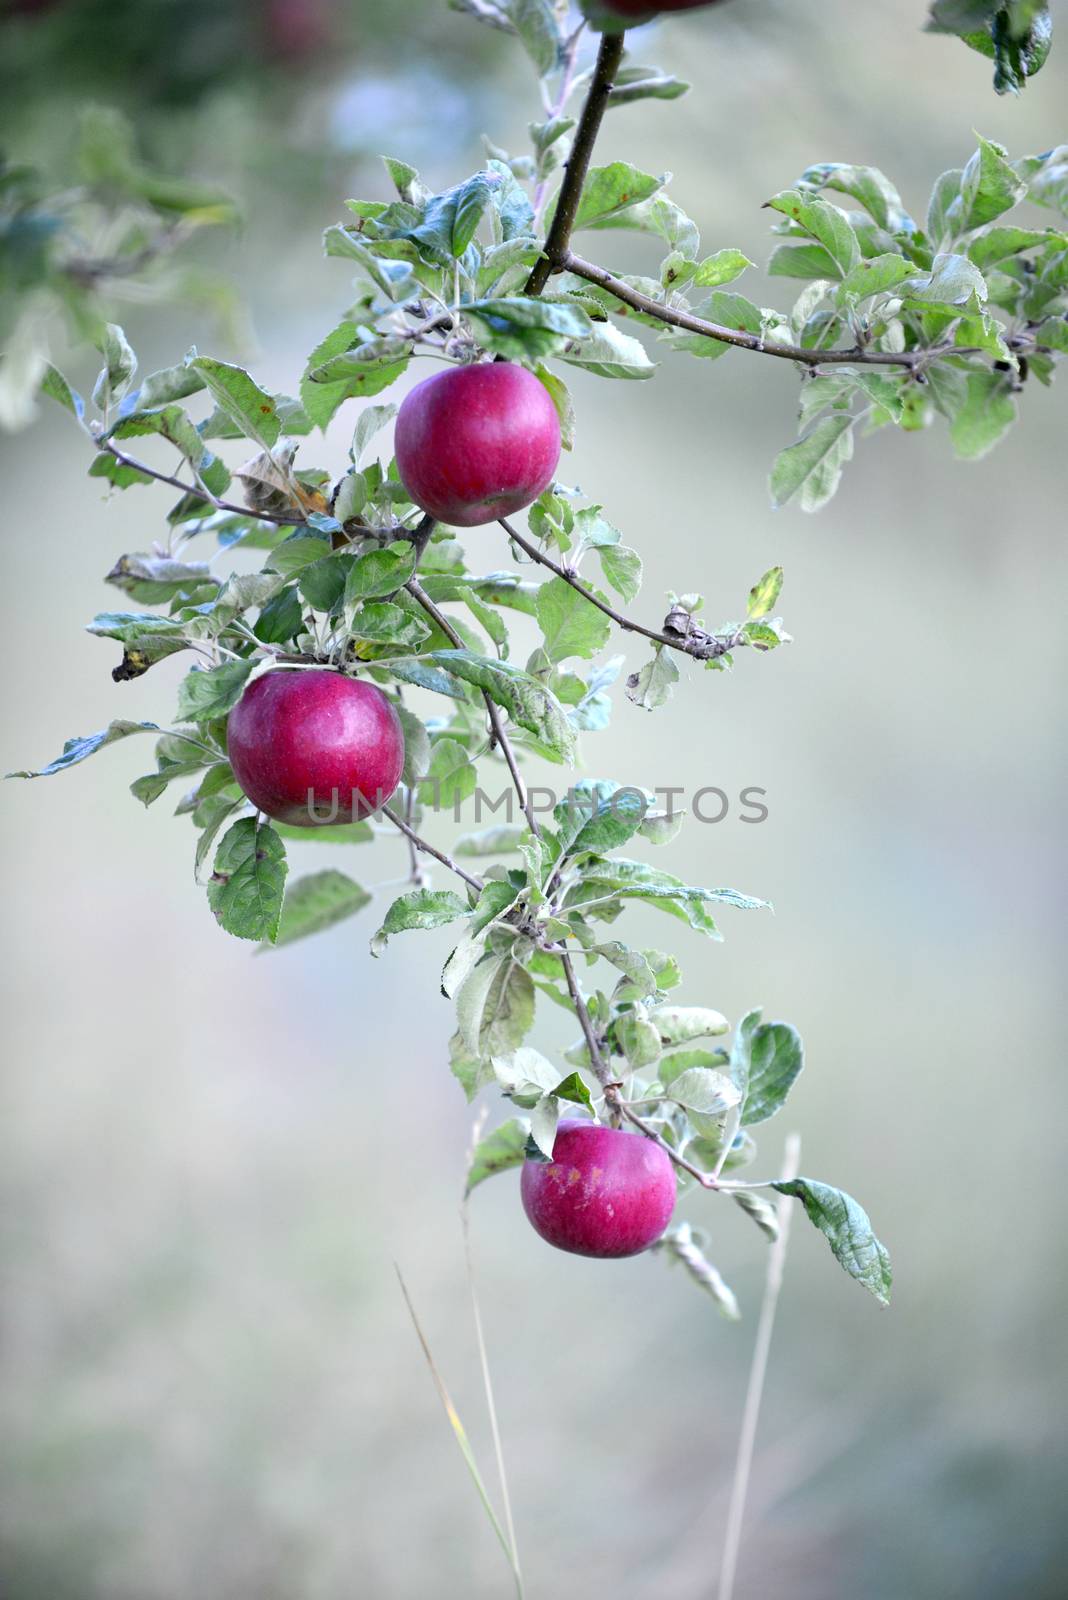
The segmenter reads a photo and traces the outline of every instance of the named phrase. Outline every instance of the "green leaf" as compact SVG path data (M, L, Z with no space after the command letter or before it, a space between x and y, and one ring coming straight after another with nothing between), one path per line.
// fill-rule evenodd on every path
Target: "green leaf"
M966 460L976 460L987 454L1000 440L1017 418L1017 407L1008 375L996 372L974 372L968 374L966 399L951 423L950 434L957 457Z
M534 361L557 350L570 341L585 341L593 326L586 312L576 305L518 296L469 302L463 306L463 315L474 322L485 348L510 359Z
M290 885L285 895L275 946L279 947L331 927L359 911L372 900L370 893L345 874L334 869L327 869L302 877ZM303 833L317 830L298 830Z
M664 705L670 698L680 675L671 651L662 646L656 646L650 660L637 672L630 675L626 682L626 692L628 699L644 709L651 711Z
M844 278L857 264L862 256L855 231L843 213L835 206L823 200L807 197L799 190L787 190L773 197L767 204L781 212L812 236L825 251L833 264L835 277Z
M846 1193L830 1186L802 1177L796 1179L775 1181L771 1185L777 1192L800 1199L810 1220L826 1237L837 1260L848 1273L867 1288L882 1305L889 1304L892 1281L892 1273L889 1254L876 1236L866 1213L856 1200Z
M304 601L315 610L328 614L341 606L344 596L348 572L354 563L354 558L346 553L335 555L327 555L301 568L298 580L298 590Z
M283 644L293 640L302 629L303 612L297 590L292 587L287 587L270 599L263 607L253 629L257 638L267 644Z
M375 834L369 823L361 819L345 824L325 824L312 827L301 827L278 823L273 824L276 832L284 839L303 844L355 844L373 842Z
M653 1065L659 1058L662 1048L658 1031L649 1020L641 1006L636 1006L633 1011L625 1013L619 1017L615 1025L616 1037L630 1070L634 1071Z
M235 822L223 837L215 856L212 877L207 890L210 907L223 929L236 937L274 943L278 935L287 869L285 845L270 825L257 826L256 818L248 817Z
M767 268L768 275L804 280L837 280L841 278L839 267L830 254L820 245L814 243L781 244L772 251Z
M727 1320L738 1321L741 1314L736 1296L717 1269L707 1258L697 1243L694 1231L688 1222L680 1222L669 1228L653 1248L667 1253L669 1259L682 1263L691 1279L711 1297Z
M108 411L126 392L137 367L137 360L127 340L122 328L114 324L105 322L97 346L104 357L105 365L96 382L92 396L94 403L103 411Z
M629 66L621 69L617 72L608 102L608 110L648 98L674 100L688 92L691 87L689 83L664 72L660 68L645 66Z
M452 855L462 857L476 857L514 853L527 833L527 828L517 825L500 825L460 836L454 843Z
M838 303L842 304L847 299L859 300L891 290L914 273L914 263L900 254L890 252L859 261L840 283L837 293Z
M204 390L206 386L204 378L190 367L186 361L149 374L134 393L127 398L126 407L140 411L147 410L187 398Z
M739 1103L740 1093L725 1072L704 1067L690 1067L673 1079L669 1092L670 1099L684 1108L690 1121L698 1132L706 1137L715 1137L725 1115Z
M556 1098L584 1106L592 1111L592 1098L589 1088L578 1072L574 1071L556 1085L553 1094Z
M563 578L555 577L539 588L536 600L536 614L544 639L544 649L550 661L557 662L576 656L588 659L598 653L607 644L611 631L611 620Z
M532 205L525 191L517 181L507 164L496 159L490 159L487 163L487 169L499 179L492 192L492 200L499 220L502 242L506 244L516 240L524 240L533 253L530 259L530 265L536 259L538 251L537 241L531 238L534 219Z
M879 169L839 163L822 163L808 168L799 182L805 187L827 188L843 193L857 200L866 210L880 228L892 233L913 233L915 225L904 208L898 191Z
M978 148L964 168L961 184L961 232L968 232L991 222L1022 200L1027 192L1027 184L1007 161L1004 147L979 137Z
M568 794L553 810L563 854L602 853L619 847L636 834L650 805L644 793L636 788L621 786L609 780L581 780L570 788Z
M658 977L645 953L631 949L619 941L608 941L590 946L590 953L599 955L625 974L628 998L647 998L655 994L659 988ZM616 998L622 998L617 988Z
M611 323L596 323L582 340L566 344L559 353L561 359L601 377L624 380L639 380L653 377L655 365L639 340L622 332Z
M571 761L575 753L575 733L556 697L533 677L508 663L491 661L470 651L456 649L429 652L428 659L452 675L480 688L505 709L516 723L530 732L562 761Z
M804 1064L803 1042L796 1029L783 1022L759 1023L759 1011L748 1016L738 1030L731 1058L732 1075L745 1092L740 1125L746 1127L767 1120L780 1109Z
M429 737L423 720L400 703L394 703L394 709L401 723L404 737L404 763L401 781L411 789L425 773L429 765L431 753Z
M978 236L968 245L968 256L981 272L1017 254L1047 245L1060 249L1068 248L1068 236L1050 229L1042 230L1027 229L1013 226L991 228Z
M52 364L46 364L40 384L40 393L55 401L66 409L80 422L84 422L84 401L79 393L72 388L64 376Z
M379 595L393 595L404 586L416 569L416 548L405 539L398 539L397 544L390 544L383 550L370 550L353 562L345 579L345 605L352 605L359 600L368 600Z
M361 412L355 427L351 453L354 461L358 464L371 441L378 432L392 421L398 409L395 405L387 403L368 407Z
M42 769L35 771L19 771L7 773L5 777L28 779L52 775L79 763L106 746L137 733L161 731L155 723L114 720L102 731L86 736L75 737L66 741L60 755Z
M309 367L301 381L300 390L302 405L314 424L324 429L342 404L350 398L368 398L386 389L406 371L410 358L407 353L391 361L382 359L380 355L360 355L360 332L353 323L343 323L320 343L309 359ZM311 377L312 372L321 373L333 360L348 352L354 356L331 381Z
M798 442L780 452L773 466L770 481L772 502L776 508L780 508L797 495L802 511L816 511L832 497L839 484L844 464L852 458L854 417L848 413L834 413L817 422L802 435Z
M736 248L724 248L695 265L692 276L688 276L688 281L696 287L718 288L737 279L746 270L754 266L753 262Z
M319 365L312 368L308 375L312 385L348 385L353 378L358 381L379 371L392 372L399 366L402 371L410 353L410 345L398 335L366 339L351 348L332 356Z
M498 1127L477 1143L472 1153L466 1178L465 1195L469 1195L474 1188L489 1177L523 1164L528 1136L528 1127L519 1121L512 1119Z
M157 434L166 439L177 448L207 490L217 495L225 492L230 482L230 474L223 461L207 449L201 436L183 409L178 404L169 404L148 412L135 412L123 418L112 430L112 436L119 439Z
M243 368L206 357L195 357L190 363L191 368L202 376L217 405L244 435L255 442L264 450L270 450L277 441L281 426L275 398L266 394Z
M189 673L179 686L177 719L181 722L206 722L225 715L237 702L243 691L254 664L248 660L239 660L206 670L197 669Z
M402 931L433 929L469 915L470 909L466 902L453 892L421 889L400 896L390 907L382 924L371 940L371 954L378 957L386 947L390 936Z
M561 442L564 449L569 450L573 449L575 438L575 412L570 393L563 379L539 362L535 369L535 374L547 390L556 409L561 430Z
M482 1056L508 1055L518 1047L534 1022L535 992L531 975L509 955L488 957L479 963L465 980L457 995L457 1008L460 1033L467 1047Z
M625 544L599 546L598 555L604 576L609 585L628 603L634 600L640 591L643 574L643 565L638 552Z
M727 1019L718 1012L707 1007L684 1006L666 1004L657 1006L650 1010L649 1016L665 1045L676 1045L690 1042L698 1038L718 1036L730 1030Z
M901 292L906 305L918 308L979 310L987 301L987 288L985 280L973 263L963 256L954 254L941 254L936 256L930 274L908 280L903 286Z
M437 809L457 806L474 792L477 782L477 771L463 744L451 738L439 738L434 745L428 770L420 788L420 796L424 803Z
M749 593L747 611L747 616L752 619L764 617L773 611L782 589L784 575L782 566L775 566L767 571Z
M556 11L551 0L506 0L505 13L515 28L520 40L541 77L552 73L557 64L561 41Z
M624 162L615 162L603 167L591 168L585 181L574 225L575 230L603 225L606 221L629 208L649 199L662 188L665 180L643 172Z

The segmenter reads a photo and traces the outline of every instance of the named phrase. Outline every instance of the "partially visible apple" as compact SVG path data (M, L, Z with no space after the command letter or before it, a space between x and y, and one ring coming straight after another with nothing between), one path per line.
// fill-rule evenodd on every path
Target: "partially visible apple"
M677 1188L674 1168L666 1152L645 1135L576 1120L559 1123L551 1162L526 1161L521 1173L521 1198L527 1216L538 1235L557 1248L580 1255L602 1258L630 1257L646 1249L663 1235L674 1209Z
M389 699L374 685L327 669L277 670L265 673L251 683L229 715L227 734L229 760L239 785L251 801L268 816L300 828L351 821L369 816L387 802L400 780L404 759L404 737L400 721Z
M623 17L639 18L647 20L656 14L683 11L715 3L717 0L597 0L598 6L606 12Z
M268 0L262 13L267 45L272 54L282 59L298 60L323 50L330 44L332 36L331 19L332 7L324 0Z
M454 368L423 381L404 398L396 421L395 452L399 475L413 502L438 521L460 527L482 525L525 508L552 482L562 446L558 412L545 386L527 368L508 362L489 362Z

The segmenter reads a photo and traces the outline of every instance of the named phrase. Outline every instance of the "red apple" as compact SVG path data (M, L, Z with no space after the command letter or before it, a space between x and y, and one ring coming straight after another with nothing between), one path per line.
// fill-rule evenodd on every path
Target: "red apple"
M323 0L268 0L264 13L264 22L268 47L273 55L283 59L299 59L325 49L331 42L331 7Z
M400 779L404 758L404 734L397 714L387 697L375 686L328 669L287 671L279 668L254 679L230 713L227 732L229 757L237 782L253 804L270 817L303 828L367 817L388 801Z
M627 1257L642 1252L661 1237L672 1215L676 1197L676 1180L673 1165L665 1151L644 1135L577 1120L560 1121L551 1162L526 1161L521 1174L521 1197L527 1216L538 1235L556 1247L575 1254L603 1258Z
M526 368L503 361L451 368L422 382L405 397L396 421L395 450L399 475L413 501L438 521L460 527L482 525L525 508L552 482L561 449L560 423L553 401L543 384Z

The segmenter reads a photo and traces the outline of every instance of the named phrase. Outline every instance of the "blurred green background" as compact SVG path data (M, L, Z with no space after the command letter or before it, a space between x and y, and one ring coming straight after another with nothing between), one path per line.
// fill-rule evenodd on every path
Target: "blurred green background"
M770 511L764 479L773 453L792 438L797 383L780 365L732 354L712 367L667 356L653 386L573 379L581 423L566 474L593 492L647 560L640 616L658 620L663 590L701 588L718 622L769 564L786 565L783 610L797 644L720 677L693 672L655 718L620 702L610 731L584 740L589 769L639 783L767 789L768 821L686 827L664 863L774 899L776 915L723 915L724 945L677 933L688 998L737 1016L756 1002L802 1028L809 1065L786 1114L763 1132L761 1164L771 1170L790 1127L802 1133L805 1171L858 1193L896 1258L895 1304L880 1314L799 1218L791 1248L760 1434L737 1596L827 1600L1063 1596L1065 1564L1061 1234L1064 713L1064 390L1027 392L1022 425L983 463L954 466L943 431L865 442L837 500L817 519ZM491 1466L463 1265L458 1203L472 1116L446 1067L449 1008L433 991L448 932L397 940L378 964L366 952L374 916L263 959L215 931L191 874L193 833L161 804L146 813L124 792L148 754L130 743L50 782L4 786L3 1367L0 1592L10 1600L342 1600L352 1595L501 1597L510 1583L440 1410L394 1280L399 1262L487 1472ZM0 130L12 155L61 163L85 99L121 102L153 151L240 194L245 231L206 246L250 300L261 381L292 392L307 352L348 301L346 267L320 259L319 234L350 194L387 196L377 151L411 159L441 186L479 165L481 131L516 152L537 109L533 79L512 43L434 4L321 6L316 40L263 45L264 7L140 2L9 8ZM712 1594L764 1265L764 1242L741 1213L700 1195L685 1202L746 1311L737 1327L658 1259L599 1265L553 1253L525 1225L511 1174L473 1196L473 1242L529 1591L683 1600ZM677 175L673 192L701 224L706 250L736 244L760 262L770 249L760 202L817 159L879 164L921 214L933 176L967 157L973 127L1022 155L1064 139L1066 40L1020 101L994 99L987 64L953 40L922 36L922 0L750 0L638 34L634 52L693 79L689 98L613 111L600 152ZM169 501L144 489L105 502L69 417L48 413L4 450L6 703L2 767L36 766L115 715L167 720L179 666L115 687L112 648L79 630L115 597L100 581L119 552L146 548ZM175 309L125 318L147 371L211 336L202 314ZM373 883L405 872L405 852L386 841L348 856L309 845L297 870L334 861ZM622 267L651 261L650 246L608 234L592 253ZM564 1016L540 1022L542 1049L571 1042ZM332 428L325 455L339 469L353 418ZM474 531L491 569L505 557L491 529Z

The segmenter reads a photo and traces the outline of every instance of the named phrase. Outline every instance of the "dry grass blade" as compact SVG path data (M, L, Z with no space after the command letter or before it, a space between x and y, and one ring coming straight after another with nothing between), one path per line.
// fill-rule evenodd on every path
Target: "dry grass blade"
M478 1467L469 1439L436 1364L399 1267L394 1263L399 1285L415 1330L450 1424L483 1506L507 1559L515 1580L517 1592L521 1600L523 1595L522 1579L512 1548L495 1512Z

